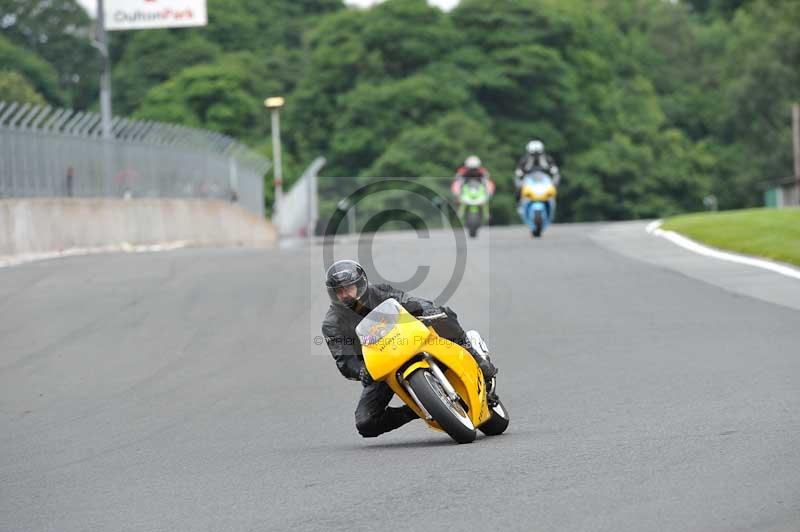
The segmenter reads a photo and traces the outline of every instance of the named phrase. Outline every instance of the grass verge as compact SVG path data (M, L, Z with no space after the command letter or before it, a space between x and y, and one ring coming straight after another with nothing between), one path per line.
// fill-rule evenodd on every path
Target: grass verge
M800 266L800 208L769 209L761 208L713 213L705 213L675 216L665 220L662 228L682 234L694 240L720 249L767 258Z

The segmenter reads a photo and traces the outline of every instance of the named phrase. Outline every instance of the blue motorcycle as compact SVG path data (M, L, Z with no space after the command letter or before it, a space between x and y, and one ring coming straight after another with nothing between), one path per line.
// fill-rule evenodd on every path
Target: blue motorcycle
M540 170L536 170L524 176L521 183L520 198L518 206L518 212L522 220L529 228L533 237L540 237L545 228L551 223L555 215L557 191L550 175Z

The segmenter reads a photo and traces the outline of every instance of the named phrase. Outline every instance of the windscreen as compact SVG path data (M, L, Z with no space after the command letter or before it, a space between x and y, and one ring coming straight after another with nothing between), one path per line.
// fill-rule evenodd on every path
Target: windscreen
M384 301L372 311L360 322L356 328L356 333L362 345L370 345L378 342L388 334L395 327L400 315L401 305L394 299L391 298Z
M526 175L526 178L538 183L545 182L547 183L551 181L550 175L540 170L536 170L531 173Z

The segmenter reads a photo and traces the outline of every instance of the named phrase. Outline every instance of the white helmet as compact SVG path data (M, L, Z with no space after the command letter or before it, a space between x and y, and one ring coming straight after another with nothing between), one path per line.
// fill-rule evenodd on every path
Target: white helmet
M527 152L532 155L540 154L544 153L544 149L545 149L544 145L541 141L537 140L531 140L526 147Z
M464 165L470 169L478 169L482 166L482 162L476 155L471 155L466 158Z

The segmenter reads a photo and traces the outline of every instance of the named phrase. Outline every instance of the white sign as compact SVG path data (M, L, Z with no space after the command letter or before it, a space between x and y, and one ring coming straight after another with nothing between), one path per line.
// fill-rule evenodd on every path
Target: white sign
M202 26L207 25L207 17L206 0L105 0L104 5L105 30L126 30L181 27Z

